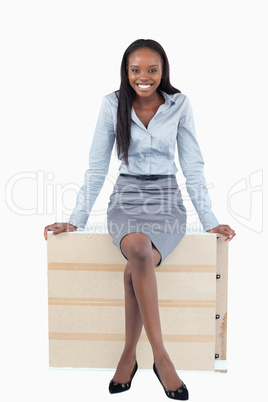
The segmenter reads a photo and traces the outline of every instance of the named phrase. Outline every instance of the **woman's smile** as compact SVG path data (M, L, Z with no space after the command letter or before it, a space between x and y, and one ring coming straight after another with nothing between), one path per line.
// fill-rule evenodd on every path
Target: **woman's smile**
M161 82L162 77L163 73L162 62L160 55L148 48L141 48L131 54L129 57L127 69L129 82L131 86L139 97L146 98L157 95L156 91Z
M152 85L153 85L155 84L136 84L140 90L145 91L149 89L149 87L150 89Z

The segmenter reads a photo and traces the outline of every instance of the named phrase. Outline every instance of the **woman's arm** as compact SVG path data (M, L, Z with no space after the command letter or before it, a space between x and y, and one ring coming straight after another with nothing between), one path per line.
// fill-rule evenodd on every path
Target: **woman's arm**
M89 154L89 167L86 171L84 177L84 183L78 193L77 198L76 205L69 219L69 223L79 228L84 228L87 222L89 214L97 198L104 183L109 167L113 147L115 139L115 135L113 118L111 110L111 106L108 98L104 96L102 103L93 138Z
M202 225L205 231L224 234L226 237L228 234L228 240L234 237L235 233L228 225L220 225L212 210L212 204L209 195L204 174L204 161L196 137L194 121L191 105L187 97L185 97L184 105L184 109L182 113L178 127L177 141L179 160L182 171L186 179L186 183L187 191L197 212Z
M46 226L44 230L44 236L47 241L47 233L49 230L53 230L53 234L56 235L65 232L69 232L77 230L77 228L84 228L87 222L89 214L97 197L99 194L108 171L112 151L115 138L113 120L109 100L104 96L102 103L101 108L95 130L89 155L89 168L86 170L84 178L84 183L78 193L75 208L69 219L69 222L60 223L56 222L53 224Z

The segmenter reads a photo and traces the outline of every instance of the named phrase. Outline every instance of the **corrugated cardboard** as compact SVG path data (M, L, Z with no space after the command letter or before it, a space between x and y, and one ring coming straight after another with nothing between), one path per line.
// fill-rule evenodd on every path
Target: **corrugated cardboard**
M122 353L124 342L124 299L123 276L126 259L112 243L110 234L98 234L73 232L54 236L48 233L48 291L49 313L49 367L100 368L115 368ZM226 360L227 306L227 242L213 234L185 235L177 247L156 270L161 321L165 345L177 370L201 370L208 371L215 370L215 354L219 355L218 359ZM137 356L140 368L151 369L153 362L151 347L143 331L138 345ZM216 280L216 274L220 274L221 278ZM215 319L217 313L221 318Z

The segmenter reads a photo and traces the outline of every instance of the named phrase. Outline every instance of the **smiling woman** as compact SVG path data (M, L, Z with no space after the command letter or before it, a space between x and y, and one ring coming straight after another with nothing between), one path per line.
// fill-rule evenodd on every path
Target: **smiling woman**
M149 122L156 112L158 108L164 101L160 91L170 94L181 93L178 89L172 86L170 82L170 71L169 62L165 51L159 43L153 40L147 39L139 39L132 43L126 50L123 56L121 66L121 83L119 91L117 93L118 98L117 121L116 129L117 137L116 145L118 157L122 156L128 167L128 153L130 144L131 132L131 111L133 107L143 122L146 128ZM144 101L143 106L138 100Z
M127 391L138 368L136 357L136 350L143 325L152 348L154 360L153 369L169 398L180 400L188 400L188 390L178 375L164 345L159 313L156 276L154 268L160 266L168 254L172 252L184 236L186 229L186 212L176 178L175 150L178 149L180 165L185 176L187 189L205 230L223 234L230 240L234 237L235 233L228 225L220 225L212 212L211 203L203 173L204 161L196 138L192 111L188 98L170 84L168 59L163 48L156 41L140 39L131 44L124 53L121 65L121 84L119 90L104 97L89 156L89 168L86 172L84 184L78 193L76 206L67 224L56 224L45 227L45 237L49 229L55 229L54 235L65 231L72 231L85 226L90 212L103 184L108 171L111 154L116 139L118 157L122 162L119 169L120 173L114 186L107 209L107 225L115 246L119 249L127 261L124 273L125 301L125 346L114 376L109 385L109 392L114 393Z
M137 95L132 104L137 115L144 125L147 128L150 121L158 110L159 106L165 102L164 97L156 89L160 85L163 73L163 70L161 58L159 54L147 48L140 49L131 54L129 58L129 64L127 67L129 83Z
M149 89L153 90L146 94L148 102L150 100L150 96L155 94L155 87L157 88L160 84L162 77L162 70L163 72L161 57L156 53L147 48L144 49L140 49L130 55L129 59L128 72L129 83L135 91L142 96L137 90L146 91L147 93ZM153 62L155 64L149 64Z

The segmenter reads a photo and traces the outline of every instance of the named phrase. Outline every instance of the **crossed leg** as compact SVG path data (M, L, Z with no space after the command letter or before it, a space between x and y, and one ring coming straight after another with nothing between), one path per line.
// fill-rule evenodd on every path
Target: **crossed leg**
M136 348L141 332L143 324L152 349L154 358L158 371L163 383L167 389L175 389L181 386L182 383L177 374L164 346L161 328L158 304L157 286L154 268L160 260L161 256L157 249L153 246L151 241L145 234L139 233L132 233L125 236L121 242L121 247L122 251L128 260L124 274L125 298L125 326L126 334L125 347L115 373L113 380L122 383L128 381L134 365L136 357Z

